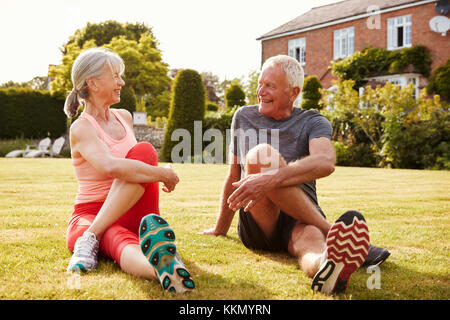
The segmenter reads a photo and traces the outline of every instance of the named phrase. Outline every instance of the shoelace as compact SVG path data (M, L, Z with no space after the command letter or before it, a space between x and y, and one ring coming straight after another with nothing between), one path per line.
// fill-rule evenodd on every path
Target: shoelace
M90 257L91 257L94 252L95 250L96 252L96 247L98 246L98 242L94 233L91 234L83 235L78 246L77 247L77 255L81 256Z

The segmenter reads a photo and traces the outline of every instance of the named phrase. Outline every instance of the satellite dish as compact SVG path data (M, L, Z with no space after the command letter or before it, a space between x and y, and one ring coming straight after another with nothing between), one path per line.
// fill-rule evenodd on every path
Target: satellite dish
M438 0L436 3L435 7L435 11L439 14L443 15L447 15L450 10L450 5L448 0Z
M439 33L441 33L445 37L446 33L450 28L450 19L444 16L434 16L429 22L430 27L432 31Z

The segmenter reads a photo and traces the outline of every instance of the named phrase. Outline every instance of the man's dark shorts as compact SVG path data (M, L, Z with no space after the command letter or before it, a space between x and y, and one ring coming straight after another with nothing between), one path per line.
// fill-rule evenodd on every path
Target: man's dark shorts
M274 230L270 238L266 237L264 233L260 228L249 212L245 212L242 207L239 212L238 233L241 240L246 247L250 249L255 249L273 252L288 252L288 247L292 232L292 230L297 222L297 220L280 210L280 214ZM318 208L321 213L325 217L320 208Z

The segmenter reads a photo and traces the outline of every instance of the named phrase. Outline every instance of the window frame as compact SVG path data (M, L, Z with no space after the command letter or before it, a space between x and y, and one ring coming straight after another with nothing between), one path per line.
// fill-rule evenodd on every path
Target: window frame
M355 30L354 26L338 29L333 31L333 60L335 61L339 59L348 57L352 55L355 51ZM342 52L345 51L345 54ZM345 42L342 41L345 40ZM345 50L344 48L345 45Z
M412 17L411 13L406 15L398 16L387 19L386 24L387 22L387 50L395 50L404 48L408 48L412 47ZM403 44L400 46L398 46L398 29L403 27L402 34L402 38ZM397 44L394 43L397 42Z
M295 58L300 64L302 66L306 65L306 37L299 37L301 38L290 39L288 42L288 55L291 57ZM297 54L296 50L298 49L299 50L298 55L300 59L297 59Z

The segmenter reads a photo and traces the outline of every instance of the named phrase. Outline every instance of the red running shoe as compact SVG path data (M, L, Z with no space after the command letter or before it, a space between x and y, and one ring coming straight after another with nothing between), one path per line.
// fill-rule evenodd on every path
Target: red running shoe
M369 231L364 217L358 211L348 211L341 216L331 227L328 233L326 241L327 246L326 253L326 257L321 264L318 271L314 277L311 287L313 290L329 294L345 292L349 279L353 272L363 264L367 256L370 246Z

